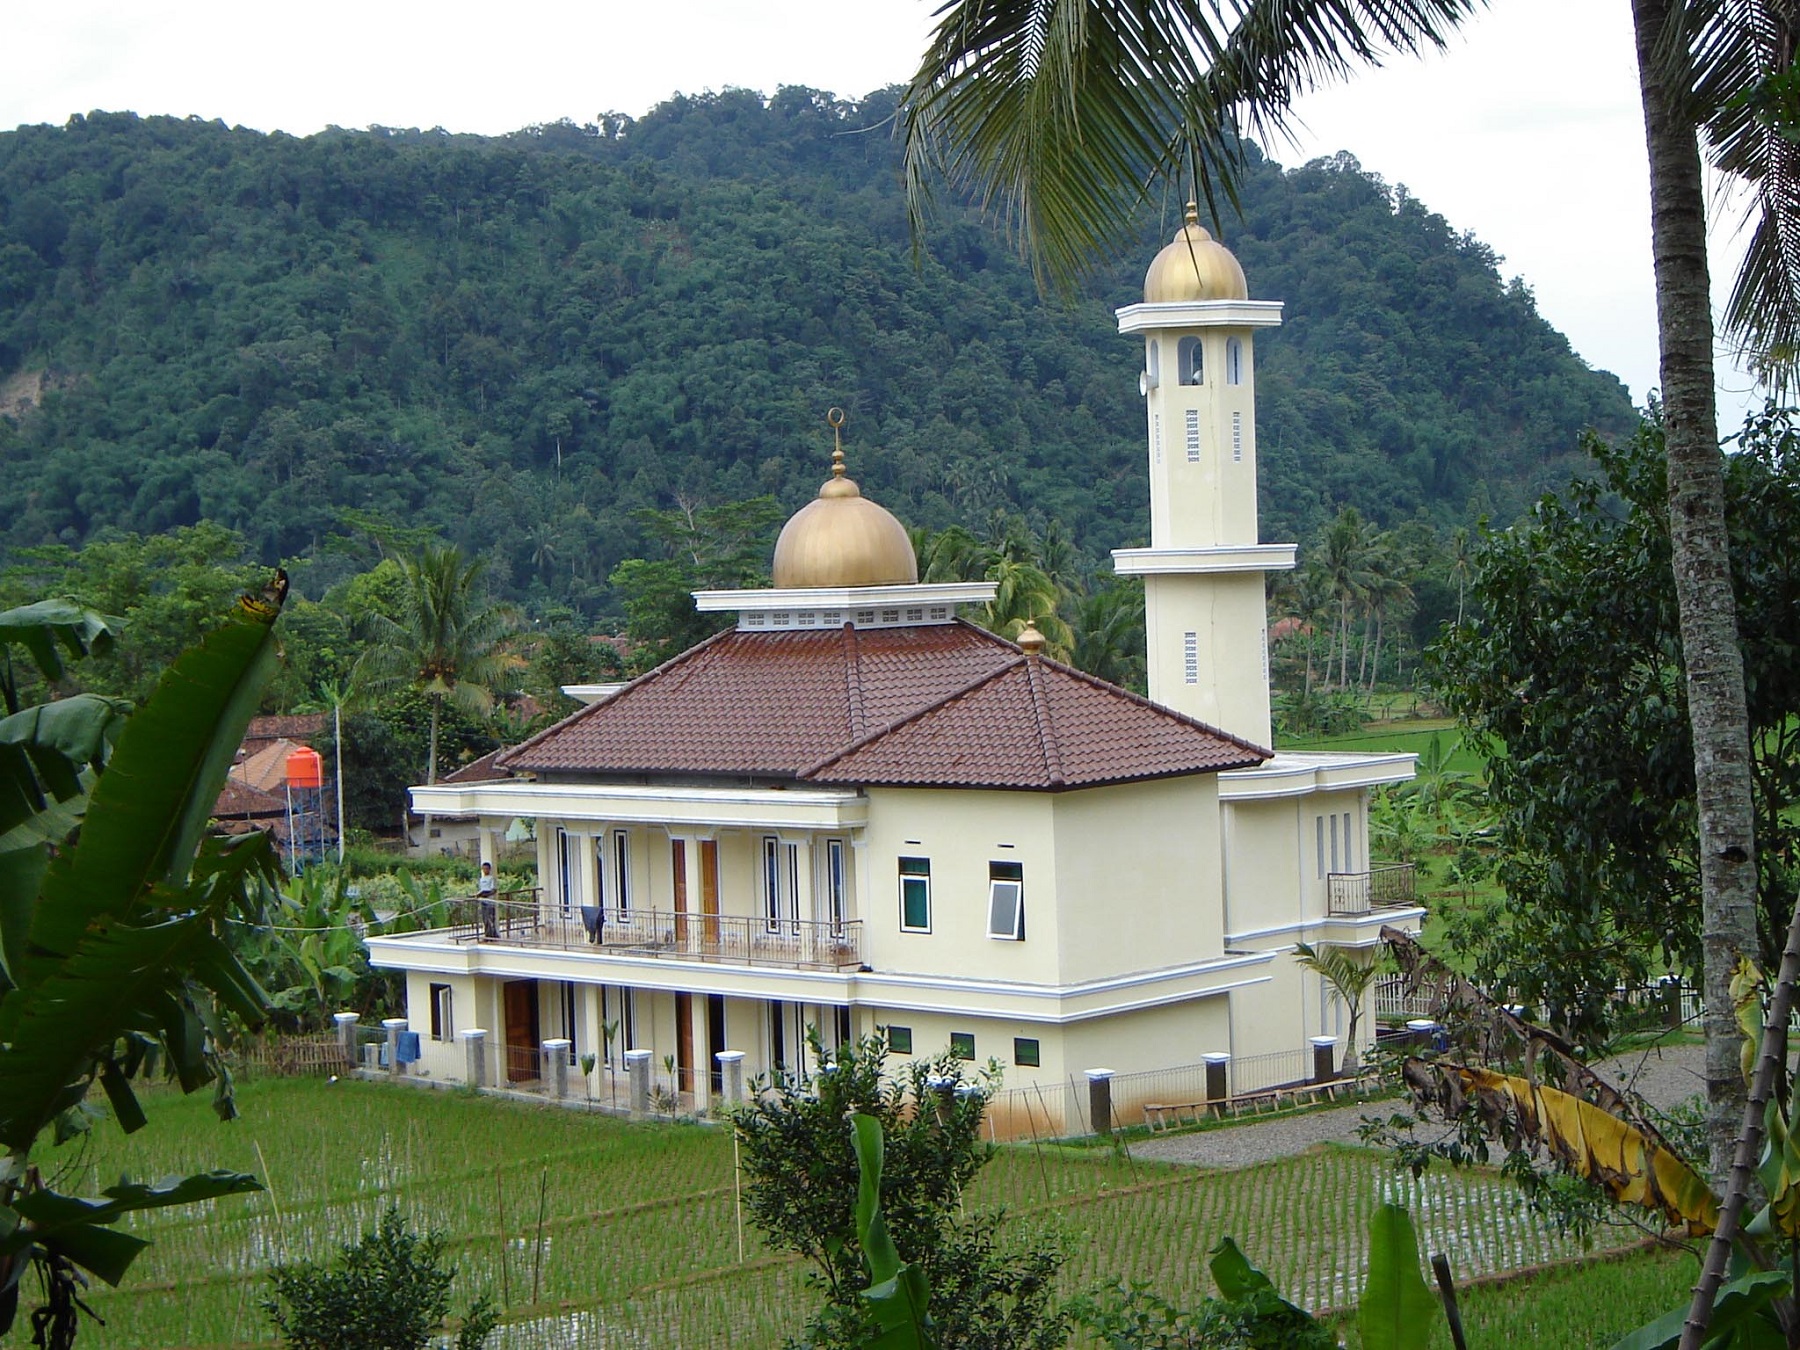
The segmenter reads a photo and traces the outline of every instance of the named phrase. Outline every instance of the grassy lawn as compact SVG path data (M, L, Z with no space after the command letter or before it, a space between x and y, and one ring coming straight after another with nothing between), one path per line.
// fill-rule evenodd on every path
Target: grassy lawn
M67 1165L67 1186L209 1166L233 1166L268 1178L269 1192L147 1219L136 1230L155 1239L122 1290L95 1290L92 1304L112 1325L83 1332L84 1346L205 1347L267 1343L262 1273L272 1261L326 1257L395 1202L419 1223L446 1230L460 1272L458 1302L485 1288L504 1303L509 1324L504 1346L778 1346L816 1303L798 1261L770 1251L747 1229L739 1258L730 1134L722 1129L629 1123L449 1092L429 1092L352 1081L266 1080L243 1085L240 1121L218 1125L204 1099L157 1094L148 1128L128 1139L104 1125L85 1149L45 1155L46 1169ZM1015 1222L1052 1228L1068 1244L1067 1291L1118 1279L1149 1281L1178 1302L1205 1294L1205 1250L1230 1232L1291 1296L1320 1309L1354 1300L1368 1213L1385 1193L1411 1204L1429 1250L1446 1250L1460 1279L1537 1265L1577 1254L1513 1207L1511 1188L1491 1175L1429 1175L1422 1186L1396 1179L1378 1154L1339 1148L1229 1174L1137 1162L1102 1151L1006 1147L982 1174L968 1202L1005 1205ZM1467 1303L1478 1346L1573 1346L1570 1325L1591 1326L1600 1345L1671 1304L1690 1273L1662 1258L1633 1257L1502 1289L1470 1289Z

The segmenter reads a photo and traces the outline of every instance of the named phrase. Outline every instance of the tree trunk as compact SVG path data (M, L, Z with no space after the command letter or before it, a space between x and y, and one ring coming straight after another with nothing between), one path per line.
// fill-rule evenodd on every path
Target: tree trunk
M429 727L428 760L426 781L427 785L435 784L438 759L439 725L441 699L434 696L431 700L431 707Z
M1648 149L1673 565L1695 762L1701 886L1710 1169L1716 1181L1727 1176L1747 1094L1739 1066L1741 1037L1733 1012L1728 983L1738 958L1758 954L1753 812L1746 705L1724 516L1723 463L1717 437L1710 302L1700 157L1685 79L1677 82L1659 53L1671 0L1634 0L1633 12Z

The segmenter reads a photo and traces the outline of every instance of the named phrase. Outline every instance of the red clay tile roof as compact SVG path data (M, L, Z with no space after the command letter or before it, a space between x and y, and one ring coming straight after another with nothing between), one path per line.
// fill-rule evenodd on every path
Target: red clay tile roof
M233 778L228 778L216 801L213 814L217 818L238 817L261 817L286 816L286 802L284 797Z
M271 741L283 739L310 745L314 740L324 736L330 721L328 713L285 715L263 715L252 718L246 730L243 743L248 753L254 753Z
M633 682L605 702L588 706L501 756L499 766L517 772L633 772L796 777L801 770L843 749L870 731L894 722L1018 658L1017 648L973 625L957 623L906 628L722 632Z
M682 654L605 701L583 709L496 759L501 770L561 774L639 773L785 777L827 784L905 784L1050 790L1218 770L1261 763L1268 752L1054 662L1025 658L1016 647L968 623L905 628L724 632Z
M810 783L852 785L983 787L1031 790L1059 790L1252 766L1268 758L1266 751L1059 663L1021 656L1005 668L812 767L802 775Z
M503 748L490 752L438 780L447 783L474 783L504 780L512 776L505 770L496 767L496 760L507 751Z

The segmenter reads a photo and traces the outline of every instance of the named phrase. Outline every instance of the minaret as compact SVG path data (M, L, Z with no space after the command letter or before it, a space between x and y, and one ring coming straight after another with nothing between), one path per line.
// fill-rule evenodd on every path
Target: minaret
M1235 258L1198 223L1195 203L1188 203L1184 228L1152 263L1145 277L1144 303L1117 310L1120 330L1145 336L1145 365L1139 383L1146 400L1151 508L1151 547L1113 551L1117 573L1143 576L1146 588L1148 692L1153 700L1265 747L1271 745L1264 572L1292 568L1296 547L1258 543L1253 330L1281 323L1281 303L1249 300L1244 273Z

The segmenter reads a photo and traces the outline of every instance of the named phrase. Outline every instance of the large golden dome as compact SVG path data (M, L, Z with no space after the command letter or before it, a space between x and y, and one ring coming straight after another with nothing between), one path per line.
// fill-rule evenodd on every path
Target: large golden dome
M1247 281L1238 260L1199 223L1196 203L1188 202L1184 227L1152 262L1145 276L1144 299L1147 303L1188 302L1248 299Z
M833 477L822 486L817 497L789 519L778 538L773 561L773 586L778 589L813 589L910 584L918 582L917 562L907 531L890 512L862 496L856 483L846 477L841 447L833 453Z

